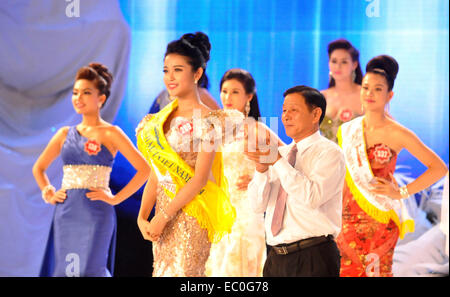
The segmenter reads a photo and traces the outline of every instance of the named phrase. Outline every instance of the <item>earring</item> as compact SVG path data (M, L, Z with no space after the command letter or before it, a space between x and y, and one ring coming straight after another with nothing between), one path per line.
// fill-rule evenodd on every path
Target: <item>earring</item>
M244 111L247 118L248 117L250 110L250 101L247 101Z
M352 81L355 82L356 78L356 73L354 69L352 72Z
M198 82L198 80L194 80L194 84L197 84Z

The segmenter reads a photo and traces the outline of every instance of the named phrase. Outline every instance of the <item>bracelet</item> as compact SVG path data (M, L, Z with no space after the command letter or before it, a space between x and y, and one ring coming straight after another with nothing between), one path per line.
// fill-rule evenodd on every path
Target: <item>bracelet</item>
M42 191L41 194L43 199L46 203L50 203L49 202L47 198L48 193L52 191L55 192L56 189L50 184L46 186L45 186Z
M403 186L399 188L400 194L402 198L408 198L410 195L408 191L407 186Z
M167 221L171 221L174 217L175 216L169 216L166 211L162 208L160 208L161 212L163 216Z

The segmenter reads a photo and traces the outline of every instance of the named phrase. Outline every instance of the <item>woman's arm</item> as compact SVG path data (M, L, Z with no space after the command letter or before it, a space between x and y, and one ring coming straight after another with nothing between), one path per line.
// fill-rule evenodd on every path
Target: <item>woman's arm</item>
M440 179L445 176L448 169L445 164L438 155L429 148L411 131L405 128L404 127L403 132L402 143L404 144L404 148L409 152L423 164L427 167L426 171L409 184L407 186L409 194L414 194L427 188L435 183Z
M110 129L110 133L108 136L112 141L112 143L132 165L137 171L136 173L126 186L113 196L111 194L100 189L89 189L92 191L86 194L87 197L92 200L100 200L115 206L125 200L137 191L145 183L149 176L150 172L150 167L145 159L132 143L125 133L117 126L112 126Z
M148 219L151 212L156 202L156 197L157 193L156 190L158 185L158 181L155 173L151 170L150 176L144 188L143 195L142 194L141 204L138 215L137 219L137 223L142 235L143 235L144 239L152 241L154 240L148 231L149 223Z
M158 240L168 222L174 217L176 213L192 200L195 196L199 194L200 190L207 184L215 155L215 151L206 150L202 144L202 149L198 154L196 163L194 176L182 187L179 190L174 198L165 209L163 209L154 216L148 227L148 231L153 241Z
M55 193L55 189L52 187L48 177L45 172L51 164L59 155L61 151L62 146L66 138L69 127L64 127L59 129L55 135L51 139L44 150L38 158L34 164L32 169L33 175L38 185L41 190L48 189L45 194L44 200L49 203L54 204L57 202L62 203L66 196L64 190L60 190Z

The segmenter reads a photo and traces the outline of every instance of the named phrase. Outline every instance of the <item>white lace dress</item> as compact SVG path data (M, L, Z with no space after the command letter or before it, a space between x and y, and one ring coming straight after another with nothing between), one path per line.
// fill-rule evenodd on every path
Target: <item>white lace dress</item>
M266 250L264 228L264 219L263 214L258 214L254 213L247 197L247 191L239 190L236 185L240 176L248 175L252 178L255 170L255 166L253 162L247 159L243 153L244 149L243 126L237 136L235 141L224 145L223 151L224 167L224 173L228 180L231 203L232 203L236 210L236 221L233 226L231 234L227 235L218 243L212 245L209 258L206 267L206 272L207 276L227 277L251 277L262 276L262 271L266 256Z

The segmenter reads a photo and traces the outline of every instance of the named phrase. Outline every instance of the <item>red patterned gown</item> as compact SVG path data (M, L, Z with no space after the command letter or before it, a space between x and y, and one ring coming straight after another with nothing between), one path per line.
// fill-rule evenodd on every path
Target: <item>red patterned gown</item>
M341 265L340 276L362 277L369 276L392 276L392 268L393 254L399 235L399 229L392 219L388 224L384 224L377 221L362 210L353 196L346 182L343 192L343 208L342 229L337 239L338 246L341 254ZM391 180L389 173L394 174L397 157L396 152L383 144L376 144L367 150L368 157L374 176Z

